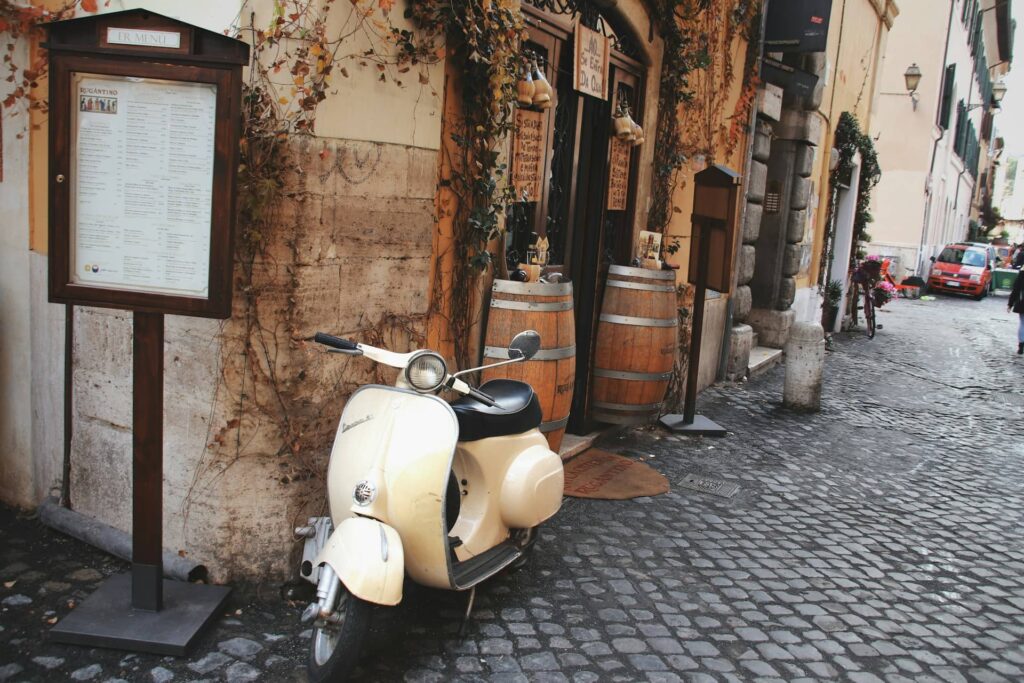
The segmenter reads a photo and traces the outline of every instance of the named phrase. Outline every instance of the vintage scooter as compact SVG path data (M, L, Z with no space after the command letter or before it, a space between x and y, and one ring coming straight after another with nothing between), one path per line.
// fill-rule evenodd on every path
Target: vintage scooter
M358 388L345 405L330 456L327 483L330 517L312 518L295 532L306 539L300 575L316 585L316 600L304 610L302 620L314 626L307 670L312 681L342 681L356 665L373 604L394 606L401 601L404 577L426 586L459 591L470 589L505 568L523 562L536 539L536 527L557 512L562 501L563 473L560 457L550 450L540 430L541 408L529 384L498 378L475 389L460 378L481 368L450 374L441 355L429 349L400 354L318 332L313 339L333 352L362 356L400 370L396 386L369 385ZM541 339L535 331L518 333L509 346L507 364L528 360L538 351ZM463 396L449 404L436 395L445 389ZM467 616L472 608L472 591Z

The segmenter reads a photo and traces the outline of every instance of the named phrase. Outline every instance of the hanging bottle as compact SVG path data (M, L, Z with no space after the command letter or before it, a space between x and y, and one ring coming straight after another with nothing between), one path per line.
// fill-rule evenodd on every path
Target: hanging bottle
M529 107L533 105L534 97L536 88L531 73L530 66L524 62L520 79L517 84L517 102L520 106Z
M541 109L549 109L553 104L553 90L551 86L540 69L535 58L531 65L532 77L535 88L535 92L532 101L533 105Z
M632 124L632 130L634 137L632 143L635 148L641 145L645 142L645 135L642 127L634 120L630 117Z
M628 113L628 108L624 102L620 101L619 108L613 119L613 130L616 137L623 142L630 142L634 140L633 122Z

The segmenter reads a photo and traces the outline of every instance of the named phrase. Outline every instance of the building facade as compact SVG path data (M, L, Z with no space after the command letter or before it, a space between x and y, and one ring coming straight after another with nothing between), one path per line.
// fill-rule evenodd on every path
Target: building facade
M764 85L759 98L752 161L747 178L746 213L737 271L739 281L733 318L729 374L735 377L744 375L752 346L783 349L793 323L821 320L823 273L822 263L835 231L833 205L840 200L829 183L834 141L841 114L848 111L866 126L870 119L877 86L878 69L900 8L890 0L840 0L811 3L788 3L769 2L765 67L762 71Z
M223 3L121 0L99 11L146 8L218 33L233 32L253 45L245 115L232 314L226 321L166 316L163 515L165 548L207 565L212 579L285 577L293 570L295 524L323 509L326 460L346 397L361 384L395 380L366 361L323 354L310 340L316 331L328 331L399 351L425 347L439 349L454 367L472 367L485 359L491 284L531 261L539 237L549 243L546 272L558 272L574 286L576 372L566 385L578 397L566 418L572 431L598 427L588 386L595 376L594 341L608 269L644 256L638 236L645 229L667 234L660 257L683 268L677 279L680 320L689 319L686 273L693 173L712 161L745 171L755 63L748 50L760 4L738 0L707 6L695 0L677 17L643 1L496 3L517 26L517 71L471 81L475 60L458 53L465 45L437 43L429 54L402 58L431 17L407 17L390 3L335 3L327 14L318 2L250 1ZM0 193L4 210L0 313L6 333L0 348L0 501L27 508L55 496L77 513L127 531L131 528L132 416L132 315L124 310L56 305L47 302L47 119L20 97L3 120L4 173ZM538 131L533 191L517 193L500 211L474 197L477 161L503 173L516 165L517 114L467 155L464 140L511 110L467 109L467 90L478 94L477 103L525 78L519 68L550 84L551 106L525 106ZM579 22L610 45L602 97L581 93L573 80L574 32ZM716 379L729 296L708 300L701 371L702 386ZM647 134L612 166L612 131L622 110ZM42 56L37 33L16 38L15 62L29 65ZM320 36L346 36L333 63ZM685 90L714 103L711 113L683 102ZM470 229L493 220L499 226L476 243ZM678 324L682 354L691 344L685 323ZM708 64L699 38L711 40ZM676 363L673 382L682 383L681 362ZM65 430L65 396L71 409Z
M983 152L990 148L994 110L993 85L1010 69L1012 36L1009 2L969 0L907 0L900 4L905 20L894 28L881 72L881 92L870 130L875 139L883 176L872 198L871 254L892 257L896 275L927 275L930 260L947 242L967 239L979 185L979 175L984 171ZM912 63L919 66L922 78L913 94L908 93L905 75Z

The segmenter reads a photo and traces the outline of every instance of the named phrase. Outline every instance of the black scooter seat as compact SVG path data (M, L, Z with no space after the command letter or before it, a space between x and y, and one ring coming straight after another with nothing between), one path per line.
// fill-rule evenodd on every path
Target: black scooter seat
M539 401L531 387L526 383L505 379L496 379L485 383L478 389L489 396L499 405L491 407L467 395L455 401L451 405L456 414L460 428L459 441L473 441L491 437L519 434L539 426L543 417Z

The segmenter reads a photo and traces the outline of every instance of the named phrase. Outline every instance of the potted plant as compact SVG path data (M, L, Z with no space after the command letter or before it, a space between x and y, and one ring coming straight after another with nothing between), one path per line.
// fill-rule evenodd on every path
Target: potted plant
M826 333L830 332L834 327L843 293L843 283L839 280L832 280L827 283L824 290L823 315L822 320Z

